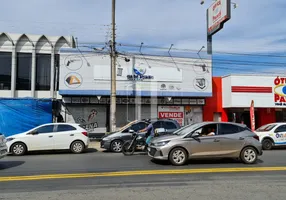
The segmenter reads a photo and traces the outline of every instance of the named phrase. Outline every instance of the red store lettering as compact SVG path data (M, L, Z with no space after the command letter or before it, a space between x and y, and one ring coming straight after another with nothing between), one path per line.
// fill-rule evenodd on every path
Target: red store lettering
M286 82L286 78L280 78L278 75L274 80L274 84L276 85L285 84Z
M285 97L281 96L277 94L274 94L274 101L277 102L283 103L286 102L286 101Z

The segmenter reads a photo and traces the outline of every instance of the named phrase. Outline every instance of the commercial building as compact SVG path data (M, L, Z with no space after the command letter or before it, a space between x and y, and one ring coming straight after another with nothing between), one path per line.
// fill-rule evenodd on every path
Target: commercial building
M117 59L117 106L116 111L117 127L121 127L129 121L136 119L149 118L173 118L179 121L180 125L184 125L195 122L199 122L203 120L202 109L205 103L205 98L212 96L212 73L211 60L194 59L186 58L174 58L174 63L171 57L133 55L135 56L119 56ZM63 96L63 101L65 105L66 111L62 113L64 119L69 122L75 122L85 124L87 129L92 132L104 133L109 124L110 80L110 58L108 54L85 54L66 52L61 52L59 93Z
M286 121L286 74L280 76L266 75L247 75L232 75L221 77L214 77L212 81L213 83L213 96L206 99L206 104L204 108L204 121L231 121L240 123L244 123L250 127L250 109L251 101L254 100L255 116L255 120L256 128L268 123Z
M56 79L59 66L59 50L62 48L70 48L75 47L75 42L74 37L38 35L22 34L2 33L0 35L0 61L1 65L0 70L0 97L19 98L25 97L42 98L61 98L56 94L58 83Z
M0 132L5 134L6 136L26 131L38 125L54 121L53 117L56 113L52 106L55 99L62 99L58 93L59 61L59 50L62 48L71 48L76 46L73 37L20 34L4 33L0 33L0 108L1 112L0 123Z

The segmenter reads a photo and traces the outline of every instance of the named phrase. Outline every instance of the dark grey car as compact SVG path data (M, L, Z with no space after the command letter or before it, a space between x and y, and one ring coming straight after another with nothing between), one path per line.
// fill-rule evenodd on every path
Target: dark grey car
M115 152L121 152L122 148L122 146L124 142L132 139L132 133L130 133L130 129L136 132L145 128L149 125L148 124L145 120L139 121L135 120L118 130L117 132L111 133L103 137L101 141L101 148ZM176 121L171 119L160 119L158 120L154 120L150 122L153 124L154 129L160 129L160 135L168 134L172 133L180 128L180 124ZM139 133L143 135L142 139L146 133L145 133Z
M186 126L176 131L171 135L154 138L148 148L148 155L154 159L169 160L174 165L182 165L186 163L188 159L193 158L238 158L242 161L247 164L255 163L259 155L262 155L262 146L259 141L259 137L243 124L230 123L224 122L204 122ZM210 134L211 131L213 135Z

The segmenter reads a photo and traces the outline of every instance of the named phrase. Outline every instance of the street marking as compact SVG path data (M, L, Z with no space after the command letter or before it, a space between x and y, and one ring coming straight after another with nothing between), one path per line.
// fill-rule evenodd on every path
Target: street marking
M166 170L154 170L132 171L110 172L88 173L66 174L59 174L41 175L19 176L8 176L0 177L0 182L13 181L22 181L41 180L62 179L83 178L106 177L128 176L149 175L164 175L187 174L210 173L219 173L242 172L248 172L271 171L286 171L286 166L284 167L256 167L234 168L216 168L194 169L188 169Z

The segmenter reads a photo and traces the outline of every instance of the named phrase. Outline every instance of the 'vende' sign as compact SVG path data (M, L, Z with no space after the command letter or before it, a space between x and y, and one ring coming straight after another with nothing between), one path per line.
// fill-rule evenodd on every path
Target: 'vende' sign
M181 112L159 112L159 118L183 118L183 113Z
M184 125L184 107L182 106L159 106L158 109L158 117L161 119L173 119L177 121L181 126Z

